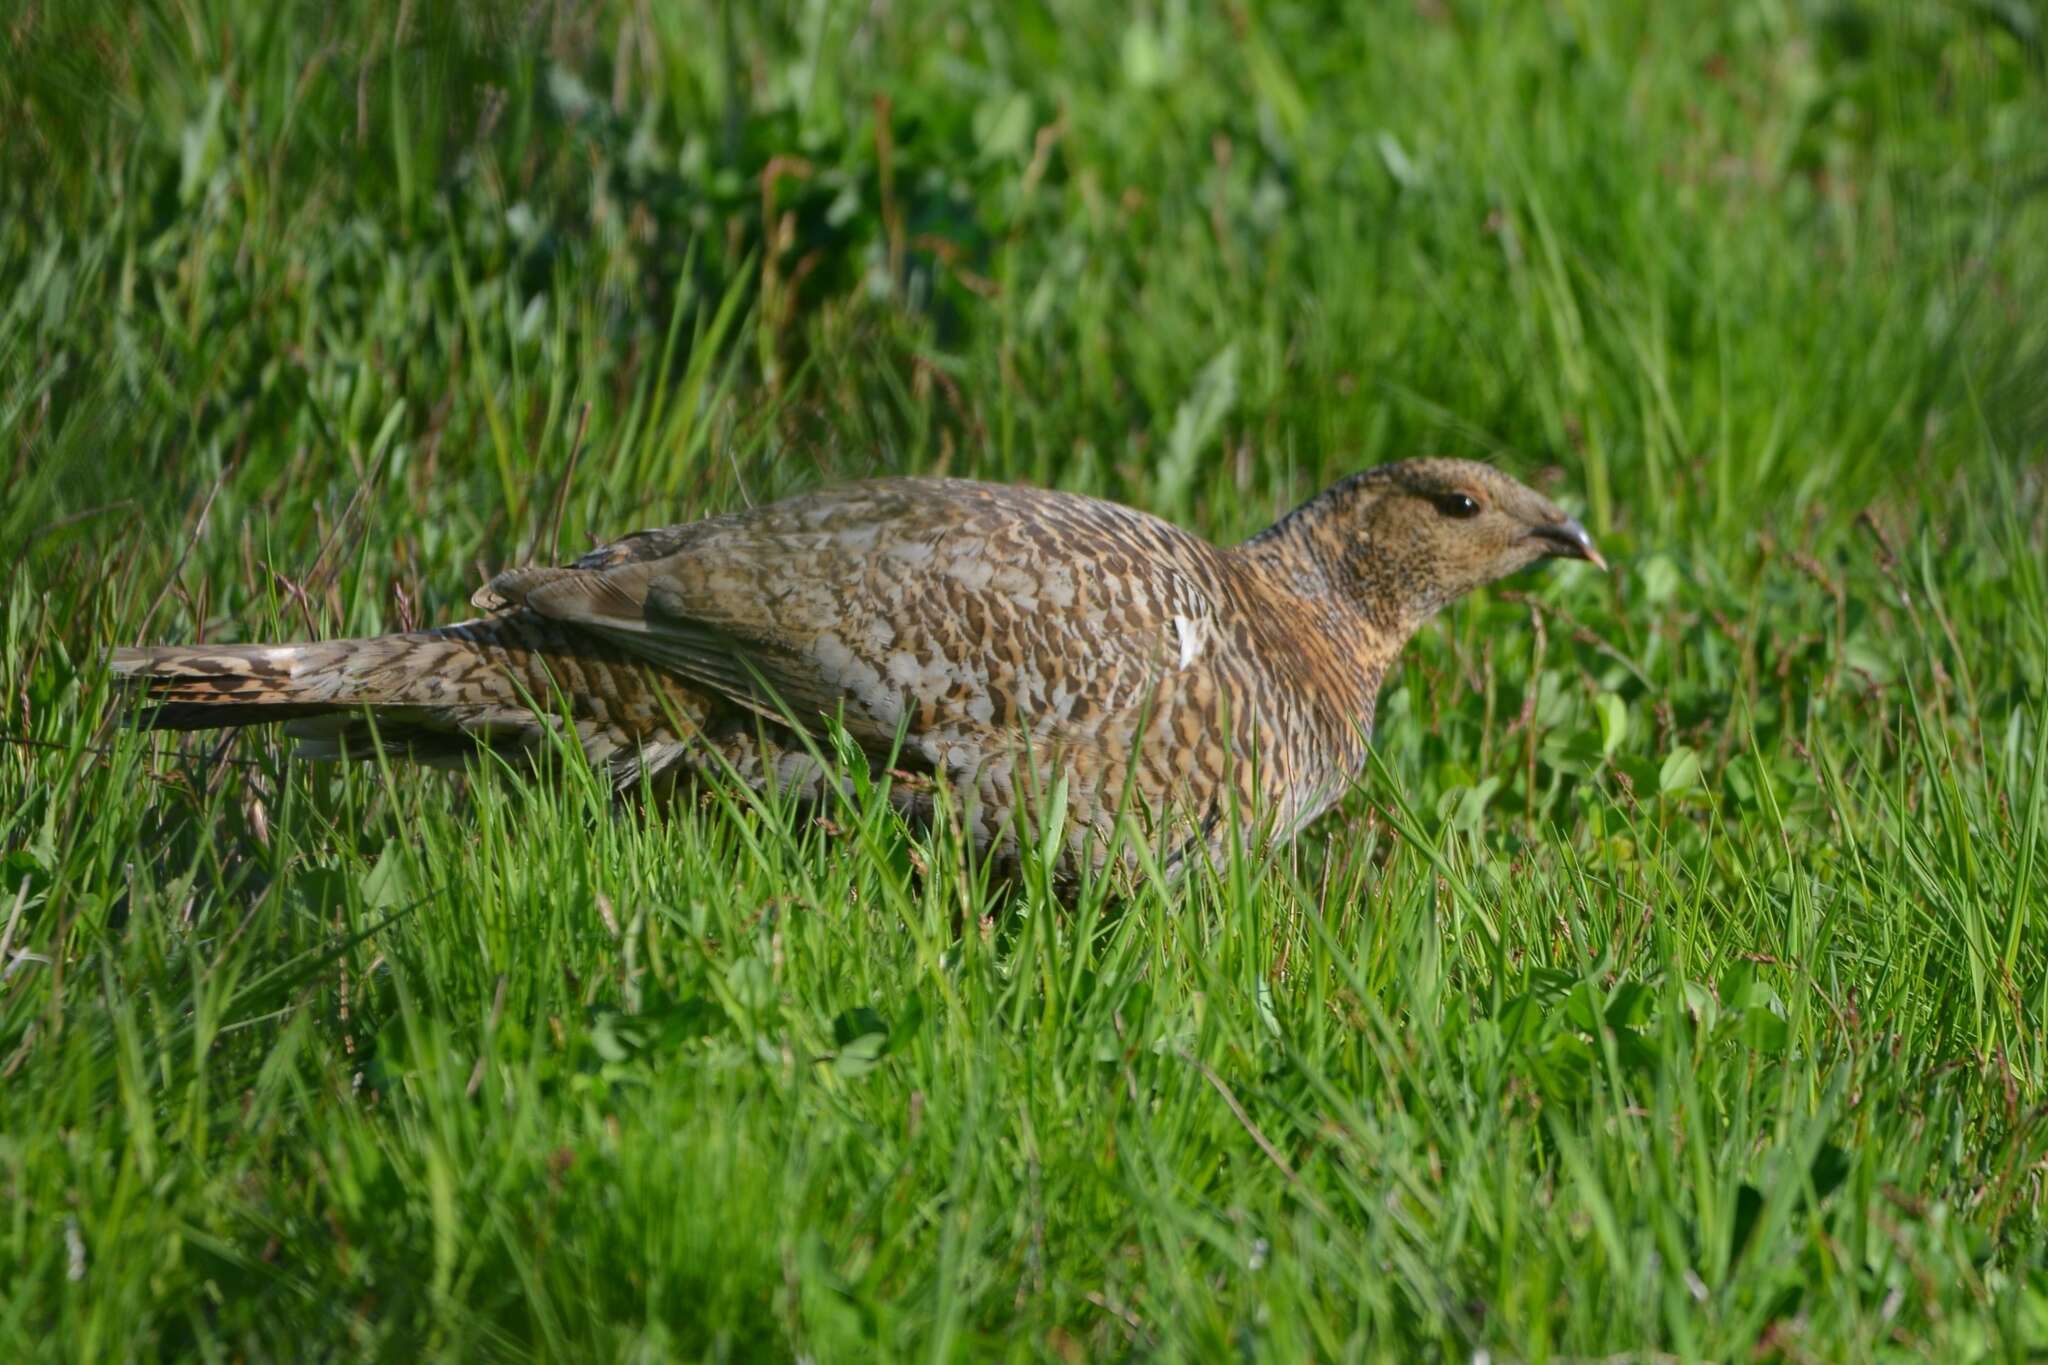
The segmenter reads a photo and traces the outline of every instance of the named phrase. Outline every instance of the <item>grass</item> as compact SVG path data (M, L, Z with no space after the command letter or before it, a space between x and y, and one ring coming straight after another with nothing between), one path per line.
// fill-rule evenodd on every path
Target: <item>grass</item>
M2048 107L2039 4L1867 4L1266 6L438 5L79 0L13 8L0 73L0 464L0 1337L10 1358L463 1358L2028 1359L2048 1351L2048 728ZM1355 794L1281 859L1129 898L1057 904L1034 878L1006 901L961 875L947 834L910 835L864 795L815 825L733 795L657 818L616 818L592 781L294 767L272 738L167 740L119 729L99 656L113 642L363 633L455 617L486 570L876 470L946 471L1087 489L1240 537L1348 469L1424 450L1493 458L1583 510L1617 572L1560 567L1475 596L1417 641L1383 699L1375 763Z

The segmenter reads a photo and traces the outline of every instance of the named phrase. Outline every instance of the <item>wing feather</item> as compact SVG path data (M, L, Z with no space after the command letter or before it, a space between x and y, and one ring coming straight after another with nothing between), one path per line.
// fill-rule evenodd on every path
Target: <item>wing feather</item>
M856 741L880 751L893 745L907 717L923 716L943 728L991 728L1006 706L1045 738L1083 745L1092 741L1056 713L1093 679L1093 713L1141 705L1163 669L1190 666L1187 633L1197 619L1213 627L1216 606L1207 590L1175 570L1132 573L1128 557L1120 574L1097 571L1096 557L1116 554L1130 536L1182 535L1140 514L1040 493L945 481L882 481L678 527L643 532L593 551L569 568L521 569L499 575L478 597L489 606L520 606L594 633L752 712L809 728L818 716L837 715ZM1130 518L1132 526L1101 523L1109 516Z

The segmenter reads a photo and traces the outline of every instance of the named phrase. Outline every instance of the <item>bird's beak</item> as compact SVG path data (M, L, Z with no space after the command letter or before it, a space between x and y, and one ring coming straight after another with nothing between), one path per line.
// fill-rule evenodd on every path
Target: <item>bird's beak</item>
M1608 566L1585 529L1576 519L1569 519L1536 527L1531 534L1544 545L1546 555L1581 559L1589 562L1602 571L1606 571Z

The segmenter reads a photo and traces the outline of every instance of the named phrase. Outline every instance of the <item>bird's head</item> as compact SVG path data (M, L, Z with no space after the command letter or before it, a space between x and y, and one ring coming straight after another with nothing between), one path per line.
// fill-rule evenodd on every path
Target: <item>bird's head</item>
M1405 635L1462 594L1552 556L1581 559L1606 568L1586 530L1543 495L1488 465L1455 458L1410 459L1364 471L1329 490L1259 539L1301 538L1310 546L1329 588L1342 595L1374 622Z

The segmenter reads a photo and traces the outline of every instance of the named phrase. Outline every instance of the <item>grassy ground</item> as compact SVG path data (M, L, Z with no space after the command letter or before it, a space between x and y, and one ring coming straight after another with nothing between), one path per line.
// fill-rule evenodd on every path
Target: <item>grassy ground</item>
M11 3L0 29L0 848L0 1349L8 1357L746 1358L2030 1358L2048 1350L2048 815L2048 88L2039 3L1322 6L515 4ZM1234 538L1343 471L1424 450L1491 457L1584 510L1617 572L1557 567L1467 601L1415 644L1382 703L1377 766L1286 859L1116 905L994 898L956 873L954 851L855 800L824 827L728 800L658 819L615 819L593 783L293 767L270 738L168 740L119 731L98 656L112 642L362 633L457 616L483 572L612 534L879 470L946 470L1106 493Z

